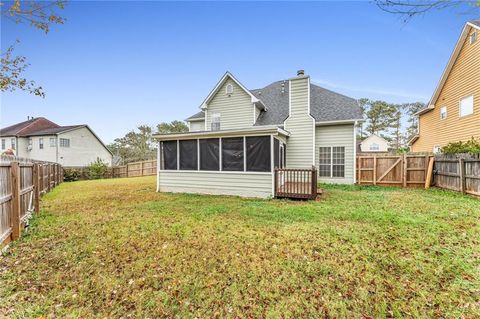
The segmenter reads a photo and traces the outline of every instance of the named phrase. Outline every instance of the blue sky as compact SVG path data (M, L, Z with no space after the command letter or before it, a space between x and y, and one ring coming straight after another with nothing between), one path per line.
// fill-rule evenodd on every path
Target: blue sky
M314 83L355 98L366 97L394 102L428 101L446 64L465 22L475 16L449 11L433 12L406 23L398 16L383 12L370 2L247 2L79 2L69 2L61 14L68 20L64 25L54 26L48 35L26 25L17 25L6 19L1 20L1 40L2 52L17 39L21 41L16 48L17 52L26 56L31 64L26 75L45 88L46 99L19 92L1 94L1 127L25 120L29 116L44 116L62 125L89 124L106 143L141 124L155 125L159 122L185 118L198 111L198 107L225 71L231 71L248 89L262 87L274 81L294 76L297 69L305 69Z

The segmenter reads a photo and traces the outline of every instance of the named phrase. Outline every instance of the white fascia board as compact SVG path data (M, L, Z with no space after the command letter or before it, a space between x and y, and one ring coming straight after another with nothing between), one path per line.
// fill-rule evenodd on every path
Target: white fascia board
M290 133L276 126L264 126L262 127L256 127L244 129L223 130L215 131L189 132L181 133L161 134L157 134L153 135L153 138L160 140L192 139L198 138L221 137L246 136L244 135L260 135L264 134L269 135L283 135L287 137L290 136Z
M325 121L321 121L315 122L315 125L318 126L323 126L341 124L354 124L357 122L363 121L363 119L353 119L351 120L339 120Z

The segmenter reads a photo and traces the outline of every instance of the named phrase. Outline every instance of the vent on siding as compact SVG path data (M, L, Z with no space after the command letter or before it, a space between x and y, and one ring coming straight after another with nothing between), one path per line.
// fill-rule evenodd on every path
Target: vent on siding
M234 89L232 84L227 84L226 89L226 94L230 95L232 94Z

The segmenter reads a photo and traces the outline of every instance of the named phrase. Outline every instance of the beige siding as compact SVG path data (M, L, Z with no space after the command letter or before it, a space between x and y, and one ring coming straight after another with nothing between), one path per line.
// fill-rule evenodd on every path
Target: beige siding
M473 137L480 139L480 39L471 45L468 36L465 41L454 65L441 91L438 100L434 101L435 109L420 116L419 125L419 138L412 146L412 150L416 152L432 152L435 146L444 146L450 142L463 141L467 140ZM474 114L463 117L459 117L459 104L461 99L470 95L474 95ZM440 120L440 110L444 105L447 109L447 119ZM480 30L477 30L477 34L480 34Z
M318 178L319 182L334 183L350 184L354 183L354 125L336 125L332 126L320 126L316 127L315 148L315 164L318 170L319 160L319 147L332 147L336 146L345 147L345 178ZM288 144L287 146L287 155L288 153Z
M205 122L203 121L191 121L193 122L189 122L191 132L196 131L204 131L205 129Z
M32 136L32 147L31 151L27 152L27 156L30 158L39 160L55 162L57 161L57 148L55 143L53 147L50 146L50 138L54 138L57 139L56 136ZM43 145L44 143L43 149L40 149L39 142L40 138L43 138ZM25 139L27 144L28 146L28 139Z
M112 155L107 150L87 128L82 128L63 133L58 135L58 143L60 143L60 138L66 138L70 139L70 147L58 147L58 162L65 166L85 166L95 161L98 157L111 166L112 162Z
M194 193L204 194L227 195L235 195L245 197L254 197L267 198L272 196L272 173L232 172L216 172L194 171L159 171L158 175L159 189L160 192Z
M314 164L313 151L315 122L309 113L309 77L290 80L290 114L285 123L285 129L291 133L288 140L287 151L287 159L286 163L288 168L309 168Z
M253 126L254 108L249 94L248 94L232 80L228 79L220 88L210 102L208 103L206 115L207 126L207 130L211 130L211 118L213 113L220 113L221 128L222 130L229 129L234 129L247 128ZM226 87L228 84L232 84L234 88L233 94L229 95L226 94Z

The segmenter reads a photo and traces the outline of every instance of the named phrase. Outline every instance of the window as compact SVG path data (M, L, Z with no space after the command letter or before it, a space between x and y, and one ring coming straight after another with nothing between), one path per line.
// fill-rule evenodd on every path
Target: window
M5 139L1 139L1 149L4 150L5 150L6 146L6 140Z
M166 141L161 143L162 155L162 159L163 169L168 170L176 170L177 168L177 141Z
M70 139L62 138L60 138L60 147L70 147Z
M212 131L220 130L220 113L212 113L212 117L211 128Z
M466 116L472 114L473 114L473 103L474 103L473 99L473 95L472 95L462 99L460 102L460 117Z
M16 149L16 140L15 138L11 138L11 149L14 150Z
M330 177L331 175L331 147L320 147L319 150L319 176L322 177Z
M226 93L227 95L231 95L232 94L234 89L232 84L227 84L226 87Z
M476 42L477 38L477 32L472 32L470 35L470 44L474 44Z
M197 140L185 140L183 141L179 141L180 164L180 170L198 170L198 163L197 150L198 152L197 144Z
M374 143L370 144L370 145L369 149L373 151L378 151L380 147L378 143Z
M433 147L433 153L437 154L440 153L441 153L441 146L437 146L439 145Z
M44 148L44 145L43 138L39 138L39 148L42 149Z
M447 118L447 108L448 107L445 106L441 107L440 112L440 119L442 120Z
M280 167L280 144L278 140L278 139L275 138L274 141L274 167L276 168Z
M33 145L33 143L32 138L28 138L28 145L27 149L30 150L32 149Z
M345 147L333 147L332 154L332 177L344 177L345 175Z
M267 172L271 171L271 165L270 136L261 136L259 137L246 137L246 144L247 166L247 171Z
M327 177L340 178L345 177L345 147L319 147L319 177Z
M217 171L219 170L219 139L199 139L200 155L200 170L204 170Z
M56 145L56 138L54 137L50 138L49 141L50 147L55 147Z
M234 138L222 138L222 171L244 171L244 137L236 137Z

